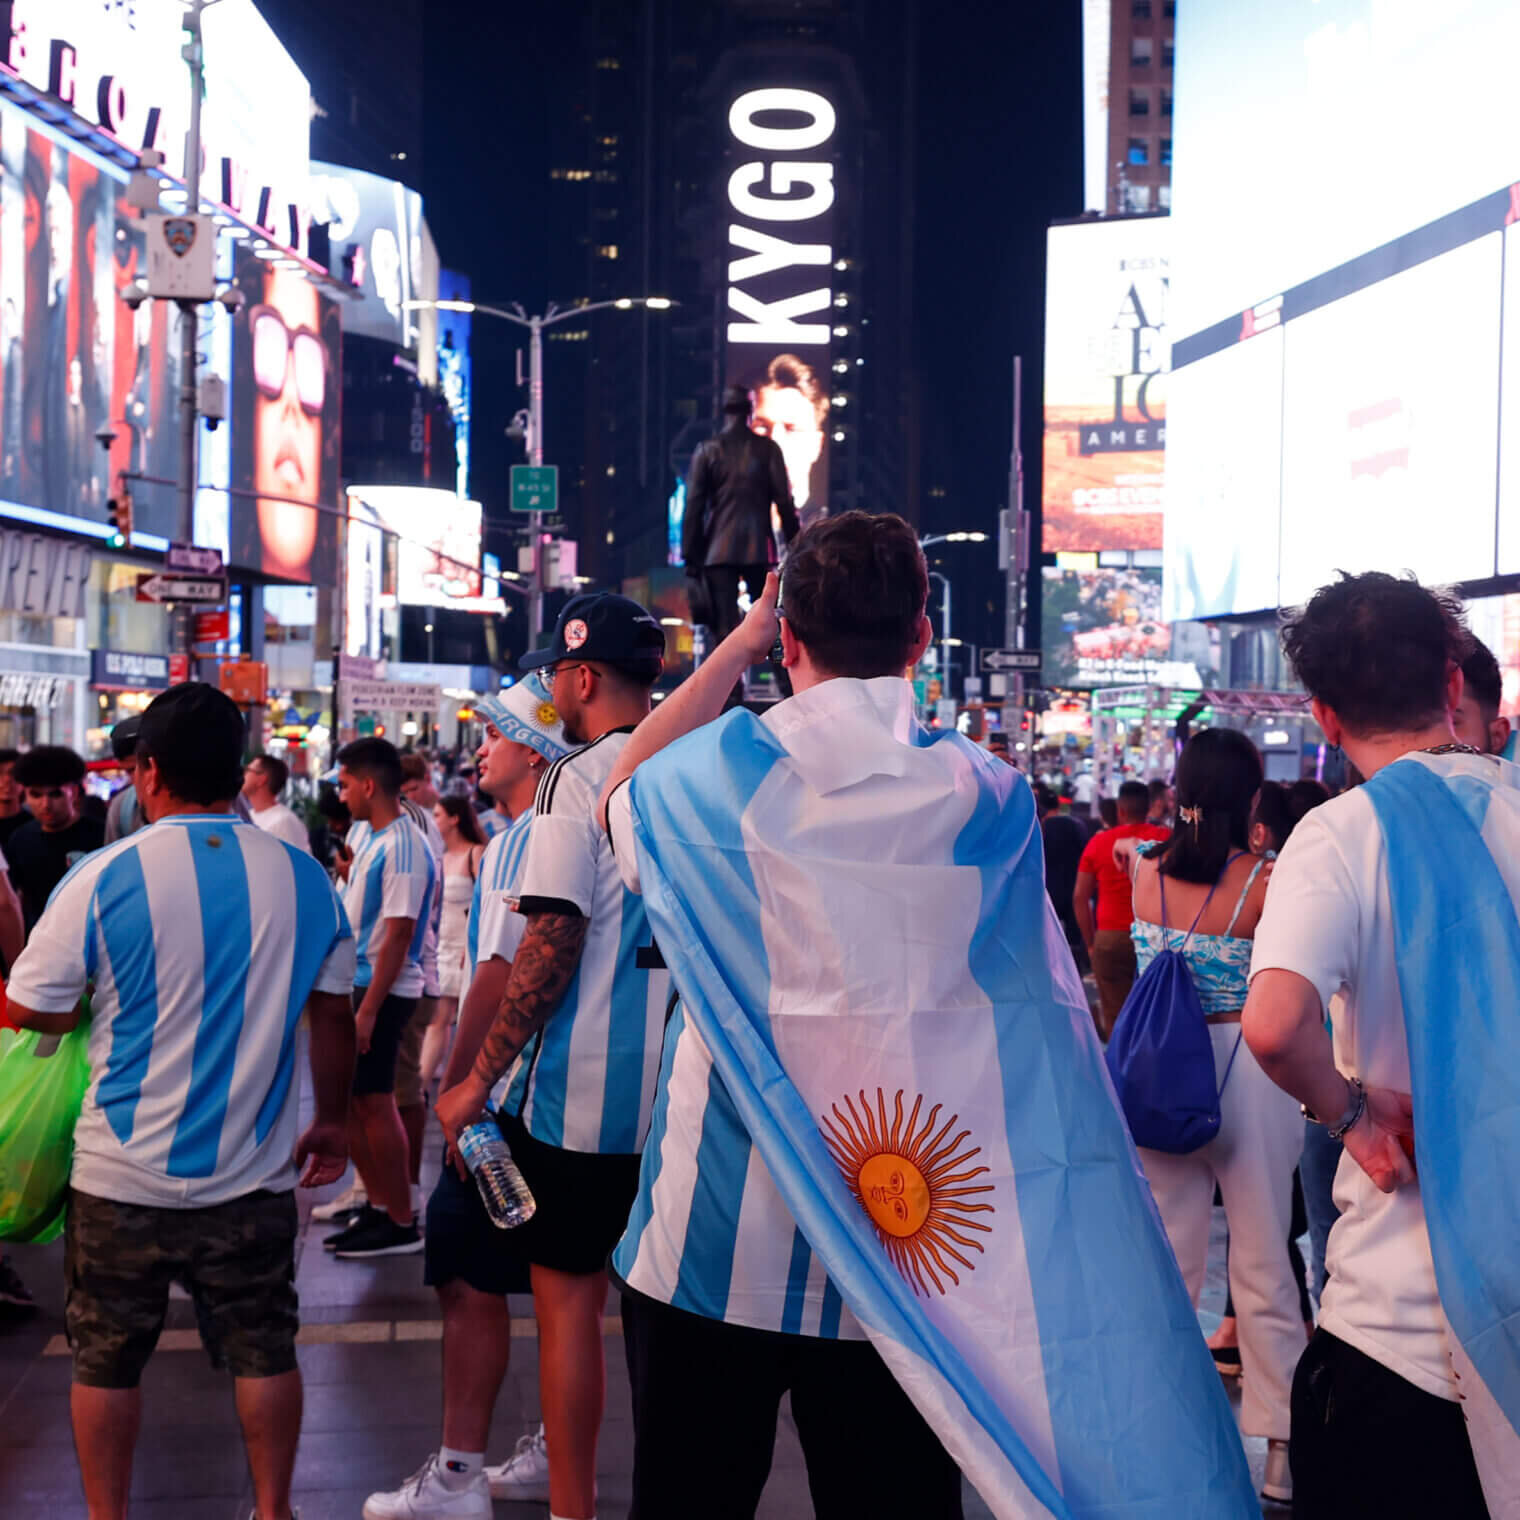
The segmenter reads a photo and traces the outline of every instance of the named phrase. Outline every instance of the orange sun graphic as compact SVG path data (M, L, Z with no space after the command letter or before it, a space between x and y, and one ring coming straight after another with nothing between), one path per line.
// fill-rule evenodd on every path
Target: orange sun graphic
M884 1092L879 1088L875 1115L862 1089L859 1110L847 1095L844 1100L848 1117L833 1105L834 1121L822 1116L824 1137L849 1187L871 1219L890 1258L918 1294L946 1293L941 1274L958 1287L960 1279L948 1257L970 1271L976 1266L956 1246L983 1253L984 1245L961 1231L990 1233L991 1227L968 1216L994 1211L992 1204L965 1201L974 1195L994 1192L992 1184L964 1185L990 1171L986 1165L965 1169L981 1148L959 1149L971 1132L965 1129L947 1139L959 1116L954 1114L936 1131L941 1105L935 1104L920 1128L917 1123L924 1098L919 1094L904 1124L902 1090L897 1092L890 1127Z

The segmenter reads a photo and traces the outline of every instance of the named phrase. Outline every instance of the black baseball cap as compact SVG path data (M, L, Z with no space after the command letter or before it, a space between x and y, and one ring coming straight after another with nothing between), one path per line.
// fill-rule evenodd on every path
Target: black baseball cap
M141 719L139 715L132 715L114 725L111 732L110 739L113 755L118 760L125 760L136 756Z
M527 671L571 659L619 664L664 659L665 637L659 621L636 601L611 592L582 593L568 600L560 614L549 646L523 654L518 668Z

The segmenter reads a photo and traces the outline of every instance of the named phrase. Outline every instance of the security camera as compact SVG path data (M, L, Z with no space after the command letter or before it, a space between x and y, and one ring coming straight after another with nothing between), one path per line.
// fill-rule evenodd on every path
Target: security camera
M113 446L118 434L107 422L101 426L94 435L97 442L103 450L108 453Z
M214 431L226 417L226 383L220 376L208 375L201 381L197 401L197 408L204 420L209 431Z
M149 297L149 291L145 282L138 280L128 285L122 292L122 299L131 310L136 311Z
M229 314L236 315L242 308L246 301L246 296L242 289L235 285L228 285L216 294L215 299Z

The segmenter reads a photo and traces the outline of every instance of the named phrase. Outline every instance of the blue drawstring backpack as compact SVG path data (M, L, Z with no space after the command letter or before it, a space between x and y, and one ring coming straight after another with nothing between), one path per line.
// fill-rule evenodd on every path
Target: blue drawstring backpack
M1136 981L1118 1016L1104 1056L1135 1145L1173 1154L1188 1154L1215 1138L1221 1123L1220 1098L1239 1048L1239 1036L1222 1081L1216 1085L1213 1046L1199 996L1184 952L1219 882L1214 885L1177 948L1169 946L1164 921L1162 927L1163 947ZM1160 879L1162 919L1166 919L1163 875Z

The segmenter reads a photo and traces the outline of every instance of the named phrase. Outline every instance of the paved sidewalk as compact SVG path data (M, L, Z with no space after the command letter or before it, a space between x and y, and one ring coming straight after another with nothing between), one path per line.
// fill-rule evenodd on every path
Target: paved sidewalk
M423 1287L421 1255L367 1263L341 1263L320 1248L327 1227L308 1221L315 1198L302 1193L303 1230L298 1270L303 1326L298 1354L306 1389L305 1417L295 1479L295 1501L304 1520L358 1520L366 1497L377 1488L393 1488L434 1450L439 1440L440 1326L435 1296ZM188 1301L172 1301L165 1334L144 1378L144 1416L133 1479L133 1520L249 1520L251 1495L227 1377L212 1370L199 1342ZM62 1242L40 1248L12 1248L15 1265L39 1300L39 1313L29 1321L0 1325L0 1520L45 1515L51 1520L86 1520L68 1422L70 1363L62 1337ZM609 1300L607 1321L608 1409L600 1449L600 1520L625 1520L632 1454L631 1409L615 1300ZM510 1372L496 1409L489 1460L502 1461L521 1433L538 1425L537 1343L530 1298L513 1298L514 1339ZM759 1512L763 1520L797 1520L812 1514L795 1428L783 1407L772 1475ZM1216 1249L1206 1299L1210 1327L1223 1300L1222 1250ZM544 1520L545 1505L497 1504L498 1520ZM1258 1483L1264 1462L1265 1442L1247 1442ZM967 1520L980 1520L990 1512L968 1488ZM1283 1518L1287 1510L1267 1504L1264 1514Z

